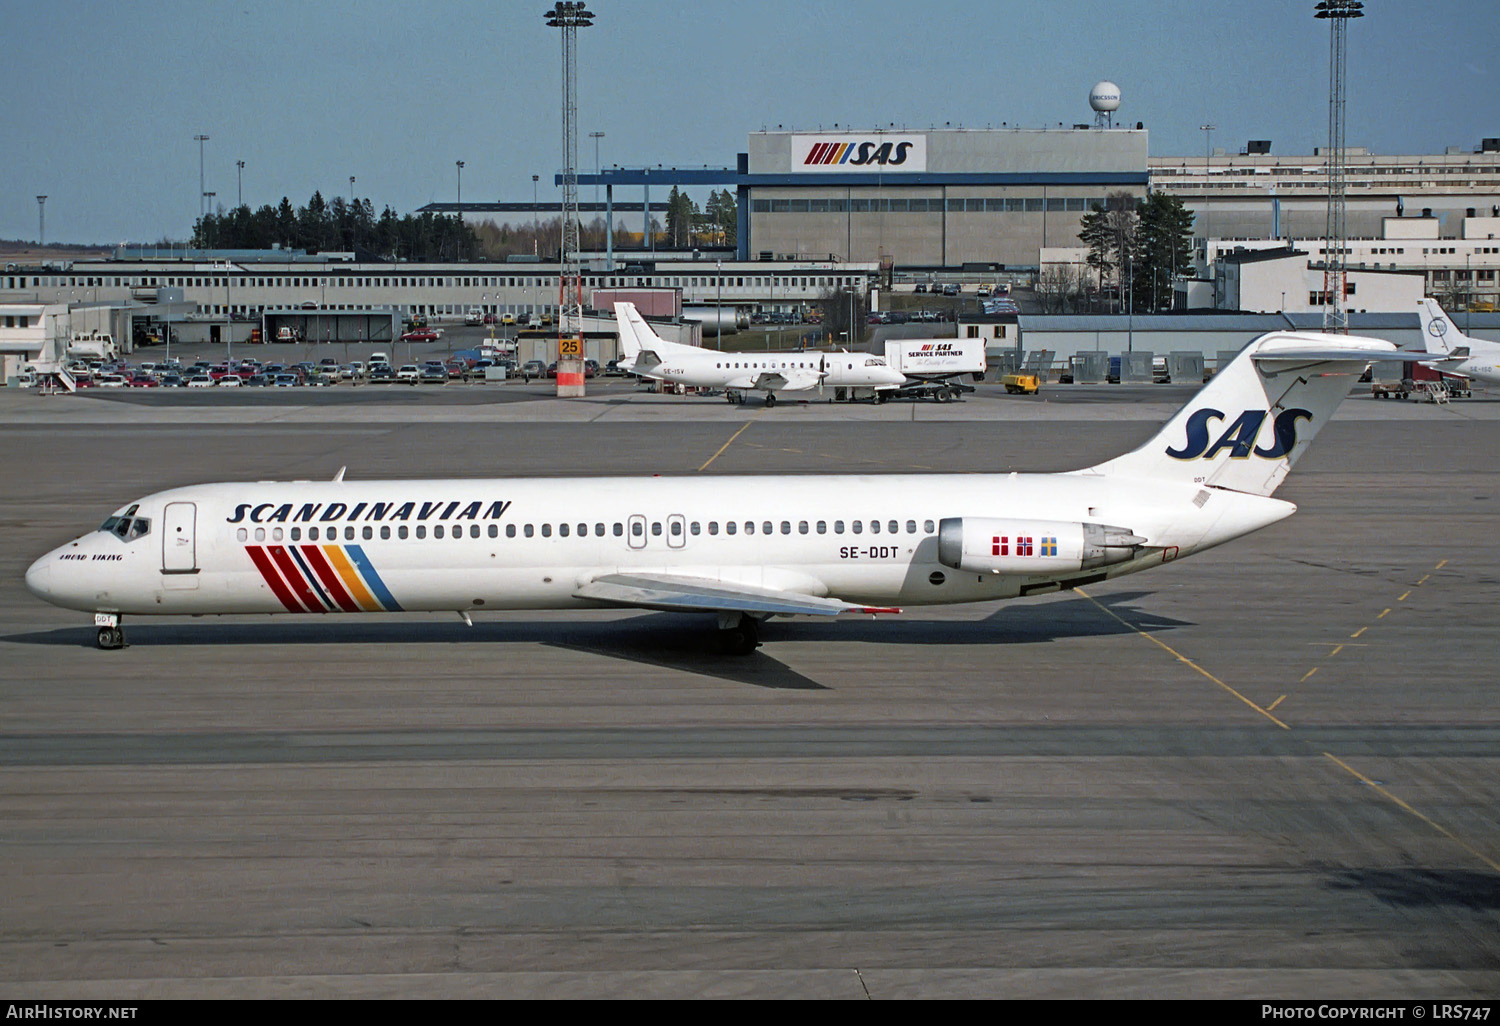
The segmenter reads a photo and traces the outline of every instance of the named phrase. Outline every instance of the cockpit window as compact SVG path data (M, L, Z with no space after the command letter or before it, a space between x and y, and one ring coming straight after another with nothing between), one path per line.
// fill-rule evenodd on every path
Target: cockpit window
M99 530L116 536L125 541L131 542L150 533L150 518L133 516L136 507L132 507L123 515L111 516L102 523Z

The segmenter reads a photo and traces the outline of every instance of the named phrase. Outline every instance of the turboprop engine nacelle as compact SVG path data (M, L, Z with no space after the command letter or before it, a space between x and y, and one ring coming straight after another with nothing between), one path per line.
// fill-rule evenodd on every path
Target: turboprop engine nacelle
M1090 523L988 518L946 518L939 523L938 556L940 563L962 571L978 573L1039 574L1078 572L1129 560L1145 540L1126 528Z

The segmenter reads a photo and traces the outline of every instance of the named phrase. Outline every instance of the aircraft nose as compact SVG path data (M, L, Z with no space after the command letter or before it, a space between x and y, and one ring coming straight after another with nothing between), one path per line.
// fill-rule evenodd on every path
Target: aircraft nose
M50 557L44 557L34 562L28 569L25 575L25 584L28 590L37 597L45 600L51 597L50 577L52 569Z

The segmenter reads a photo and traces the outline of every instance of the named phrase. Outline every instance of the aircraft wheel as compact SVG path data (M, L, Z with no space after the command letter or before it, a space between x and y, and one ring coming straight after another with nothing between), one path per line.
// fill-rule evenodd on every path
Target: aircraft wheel
M743 616L734 627L719 630L720 645L723 652L730 655L751 655L759 645L757 621L750 616Z
M97 633L97 645L100 649L107 650L119 649L124 647L124 633L122 628L116 627L100 627Z
M768 407L773 407L776 403L776 397L774 393L768 393L766 398L765 405Z

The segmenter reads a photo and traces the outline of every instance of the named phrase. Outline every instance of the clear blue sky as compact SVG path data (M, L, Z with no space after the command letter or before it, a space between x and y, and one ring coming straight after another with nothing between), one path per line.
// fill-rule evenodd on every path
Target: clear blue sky
M0 237L35 239L37 193L47 193L47 234L50 241L111 243L186 237L198 210L198 133L207 133L207 185L225 206L235 203L236 160L245 160L244 197L251 205L347 194L350 174L357 194L402 213L456 195L455 161L462 158L464 199L530 201L532 173L542 175L541 199L557 199L550 178L560 166L560 40L542 17L551 0L298 2L263 0L122 3L0 0L6 43L0 74L4 150L0 157ZM1204 122L1217 124L1213 145L1237 149L1248 138L1269 138L1277 153L1307 153L1326 136L1328 30L1312 17L1313 0L1057 0L953 0L937 5L871 0L596 0L596 26L580 32L580 164L594 166L591 131L602 130L601 157L608 164L731 165L750 132L769 126L1054 124L1088 120L1087 92L1096 79L1111 79L1123 89L1122 120L1147 124L1153 156L1202 154ZM1495 56L1500 48L1500 17L1492 0L1366 0L1367 17L1350 25L1348 143L1387 153L1438 152L1500 134Z

